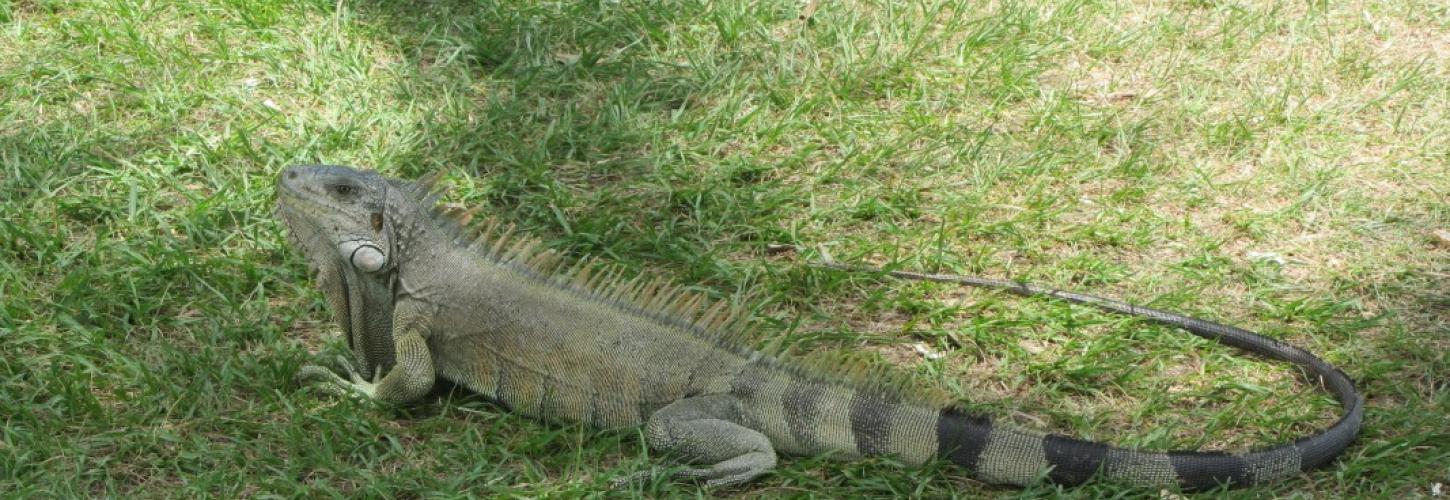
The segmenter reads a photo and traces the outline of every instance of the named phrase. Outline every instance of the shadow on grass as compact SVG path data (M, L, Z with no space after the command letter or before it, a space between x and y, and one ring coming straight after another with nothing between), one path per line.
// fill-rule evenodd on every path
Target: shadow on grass
M362 22L384 26L397 40L418 75L399 92L452 92L455 104L419 126L422 138L404 158L420 170L460 167L483 186L484 199L467 201L497 207L508 221L541 227L558 238L549 244L573 253L621 257L643 255L688 263L706 259L709 239L751 237L787 198L765 185L755 191L748 172L704 172L692 167L690 159L717 145L684 143L680 128L702 126L679 116L731 90L719 81L735 78L740 56L727 50L677 54L670 45L678 36L718 37L718 23L742 22L726 9L711 9L701 3L659 8L645 4L601 2L565 3L547 7L492 3L438 2L418 3L368 2L357 6ZM745 189L715 190L721 176L736 178ZM743 9L734 15L760 15Z

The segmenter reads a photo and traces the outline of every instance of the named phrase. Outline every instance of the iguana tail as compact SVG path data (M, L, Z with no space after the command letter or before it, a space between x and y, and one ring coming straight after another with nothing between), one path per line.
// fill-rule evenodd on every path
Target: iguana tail
M1043 476L1059 484L1078 484L1098 475L1108 479L1137 485L1202 490L1228 485L1236 487L1282 480L1325 464L1347 447L1356 436L1363 417L1363 400L1346 374L1305 350L1238 328L1094 296L1035 287L1024 283L974 277L889 271L893 277L949 283L1002 290L1025 296L1045 296L1093 306L1111 312L1142 317L1274 359L1290 362L1304 369L1340 401L1345 415L1325 431L1287 443L1241 452L1159 451L1131 450L1059 435L1047 435L993 424L989 418L946 408L926 420L919 410L903 405L872 407L871 398L855 395L846 412L856 451L872 455L862 442L871 440L871 435L906 436L912 432L892 429L906 422L890 423L899 416L934 430L935 455L968 469L974 476L990 482L1025 485ZM876 269L863 269L830 264L834 267L856 271L883 272ZM900 439L883 439L882 444L900 443ZM792 412L788 400L784 412Z

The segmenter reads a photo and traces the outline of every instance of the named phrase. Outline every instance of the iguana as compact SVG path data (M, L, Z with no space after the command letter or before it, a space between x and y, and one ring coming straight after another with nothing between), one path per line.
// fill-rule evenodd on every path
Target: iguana
M597 271L589 261L565 267L554 254L494 223L477 232L437 205L436 178L410 182L341 166L311 165L285 168L278 181L278 213L309 262L353 354L345 363L349 378L316 364L302 367L298 379L327 391L359 395L388 403L410 403L429 393L437 378L446 379L529 416L617 429L643 426L647 445L696 467L672 474L714 486L738 485L773 470L779 453L845 458L890 455L910 465L945 459L987 482L1026 485L1043 478L1072 486L1096 477L1134 485L1195 490L1257 484L1291 477L1328 462L1353 440L1362 421L1363 403L1349 376L1306 351L1245 330L1106 299L983 278L891 272L894 276L986 287L1024 295L1044 295L1143 317L1303 368L1342 403L1344 416L1325 431L1287 443L1243 452L1136 450L1007 426L890 377L857 376L749 348L739 333L749 329L731 309L662 283Z

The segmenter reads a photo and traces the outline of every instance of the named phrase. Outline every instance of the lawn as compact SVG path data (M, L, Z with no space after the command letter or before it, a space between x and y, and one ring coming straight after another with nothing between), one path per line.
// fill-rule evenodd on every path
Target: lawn
M799 2L285 1L0 0L0 493L5 496L595 496L614 479L655 463L638 434L526 420L456 389L398 410L303 391L292 379L302 362L344 349L322 299L272 213L274 176L287 164L313 162L358 165L409 178L447 168L448 203L480 207L572 257L601 256L637 273L667 277L751 310L761 343L802 352L855 352L872 364L891 364L1003 420L1060 433L1146 448L1237 448L1290 440L1333 422L1338 406L1294 370L1177 331L1050 301L812 269L822 257L914 270L1006 277L1131 301L1251 328L1312 350L1357 379L1369 405L1360 439L1333 464L1284 483L1234 493L1245 496L1400 497L1450 489L1450 111L1450 6L1435 0L1317 2L1043 0L819 2L806 20ZM612 493L622 496L1160 496L1105 482L1074 489L986 486L945 465L913 470L886 458L853 463L804 456L750 486L718 491L661 480Z

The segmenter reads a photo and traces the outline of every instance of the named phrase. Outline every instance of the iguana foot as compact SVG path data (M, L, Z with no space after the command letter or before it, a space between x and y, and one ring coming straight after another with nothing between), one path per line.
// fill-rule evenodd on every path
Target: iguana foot
M610 481L610 489L620 489L639 481L651 479L661 470L658 468L651 468L651 469L634 473L621 477L615 478Z
M370 382L363 378L356 370L351 362L344 357L339 356L339 360L348 373L349 378L345 379L329 368L313 364L304 365L300 370L297 377L298 382L305 386L311 386L329 394L345 396L352 396L372 400L376 398L378 384L381 380L381 372L375 369L374 380Z
M773 462L773 455L769 460L762 456L745 456L708 468L695 468L670 471L663 468L653 468L611 480L610 485L611 489L620 489L637 482L651 479L663 473L672 480L689 480L702 481L707 488L731 486L747 482L769 470L759 466L767 460Z

